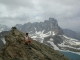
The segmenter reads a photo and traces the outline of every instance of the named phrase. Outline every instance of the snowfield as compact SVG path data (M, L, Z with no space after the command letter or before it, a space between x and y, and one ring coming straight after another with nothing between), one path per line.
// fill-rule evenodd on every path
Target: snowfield
M53 46L55 50L59 50L59 49L53 42L49 41L46 41L49 43Z
M6 43L5 38L1 38L1 40L2 40L5 45Z
M37 38L41 40L39 40L42 44L44 39L44 38L50 36L51 35L55 35L54 31L52 31L54 32L50 31L44 34L44 30L42 31L38 31L37 33L37 31L33 34L30 35L31 38L35 40L37 40ZM36 28L35 29L36 31Z

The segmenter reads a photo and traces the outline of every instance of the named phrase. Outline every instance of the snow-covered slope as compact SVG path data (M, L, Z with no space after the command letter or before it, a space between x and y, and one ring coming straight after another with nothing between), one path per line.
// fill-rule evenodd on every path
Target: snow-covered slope
M46 33L45 34L43 29L43 31L39 31L39 32L36 30L35 29L36 32L32 34L30 34L30 36L31 38L40 42L43 43L44 38L50 36L51 35L55 35L54 31L50 31Z
M42 31L42 32L41 31L40 32L36 32L35 34L30 34L30 37L33 38L35 40L45 44L55 49L55 50L69 50L69 51L75 51L75 52L79 52L80 51L80 41L66 36L64 35L57 35L58 37L54 37L56 36L54 32L50 31L45 34L43 32L45 31ZM53 34L50 33L52 32ZM59 40L57 40L59 38ZM57 39L54 38L57 38ZM46 39L45 39L46 38ZM61 38L61 39L60 39Z
M2 41L5 45L6 43L5 38L1 38Z
M59 50L59 49L54 43L53 41L52 43L53 39L51 37L50 41L46 41L51 44L55 50Z
M64 39L63 42L60 44L57 45L61 47L61 49L67 50L65 49L69 50L67 49L78 50L79 52L80 48L80 41L66 36L64 34L63 37Z

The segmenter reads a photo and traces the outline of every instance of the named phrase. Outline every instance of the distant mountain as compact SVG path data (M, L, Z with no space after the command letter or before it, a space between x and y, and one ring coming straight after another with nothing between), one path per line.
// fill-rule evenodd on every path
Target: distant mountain
M40 22L39 24L39 22L31 23L30 22L23 25L19 24L16 25L17 28L21 31L25 33L27 32L31 33L35 33L41 31L45 32L43 33L48 33L49 32L50 34L50 30L53 35L53 33L58 34L63 34L63 33L62 29L58 26L58 24L57 20L53 18L49 18L49 20L45 20L44 22Z
M61 29L59 25L58 24L57 20L53 18L48 18L50 19L43 21L45 22L41 22L29 23L31 22L21 25L22 24L17 24L16 26L18 29L19 30L25 33L28 32L30 37L37 41L38 41L53 48L56 50L68 50L78 52L80 52L80 41L78 40L65 35L63 31L65 30Z
M76 32L69 29L63 29L64 34L69 37L80 40L80 34Z
M6 43L2 49L1 51L0 49L0 60L70 60L62 54L57 51L56 51L48 46L41 43L33 40L29 37L31 40L31 44L29 45L25 45L24 40L23 40L25 35L26 34L24 34L18 30L14 27L10 30L9 34L6 35L5 38Z
M5 25L1 25L0 23L0 32L5 31L9 31L11 29L7 26Z

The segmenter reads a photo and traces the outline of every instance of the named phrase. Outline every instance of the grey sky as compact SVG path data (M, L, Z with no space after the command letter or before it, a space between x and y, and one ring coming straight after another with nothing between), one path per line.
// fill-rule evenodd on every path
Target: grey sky
M30 21L30 22L43 21L46 19L49 19L47 18L52 17L58 20L59 25L63 28L67 28L79 31L80 29L80 0L0 0L0 24L6 25L10 27L15 25L16 24L22 24L26 23Z

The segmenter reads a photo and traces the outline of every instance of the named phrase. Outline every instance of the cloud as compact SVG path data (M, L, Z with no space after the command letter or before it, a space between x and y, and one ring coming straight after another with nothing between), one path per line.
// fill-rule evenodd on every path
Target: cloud
M8 7L13 8L22 7L20 6L25 7L29 7L30 8L34 7L34 5L32 1L30 0L22 0L24 1L20 0L0 0L0 3L3 4Z
M31 21L29 22L43 21L49 18L50 17L52 17L58 20L60 26L63 28L79 29L80 23L79 25L80 20L79 22L80 18L80 12L79 14L80 10L80 0L5 0L7 1L3 0L0 0L0 8L1 6L0 11L0 22L1 20L0 25L3 21L7 20L8 22L2 23L7 25L10 26L15 25L17 21L19 23L20 23L24 24L23 23L27 22ZM10 24L6 24L9 22L10 22L14 22Z

